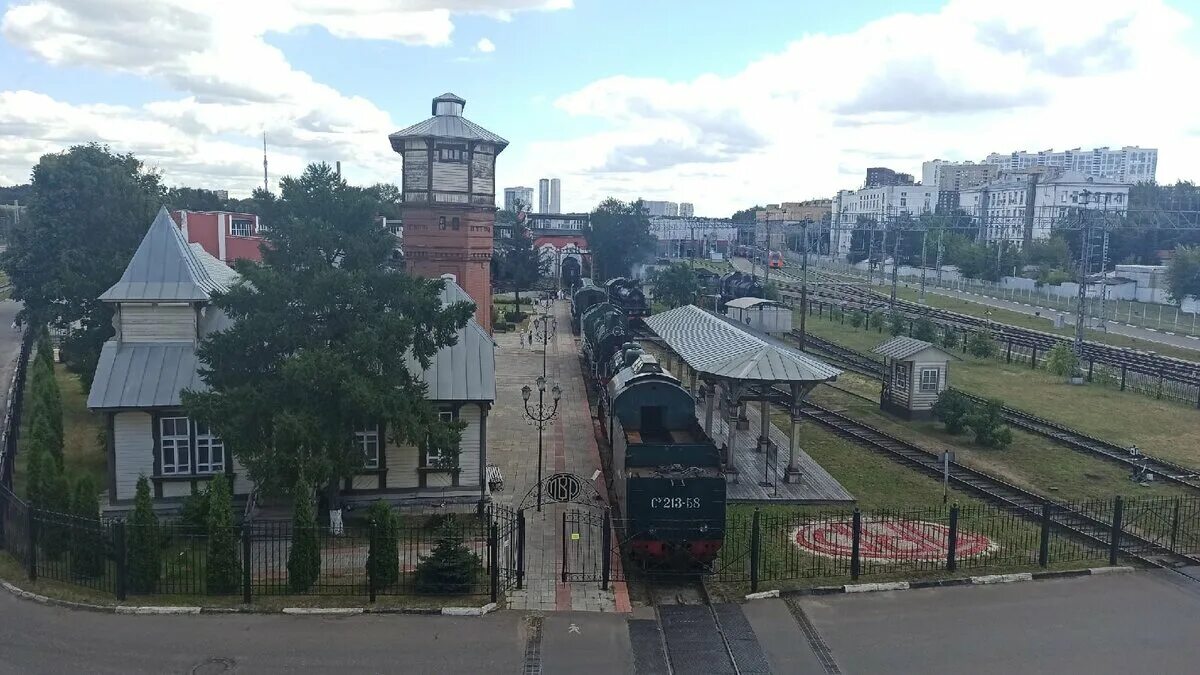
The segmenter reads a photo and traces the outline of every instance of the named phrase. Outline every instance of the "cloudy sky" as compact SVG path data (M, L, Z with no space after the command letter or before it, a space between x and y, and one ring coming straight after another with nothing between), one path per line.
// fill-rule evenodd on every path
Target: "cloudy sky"
M39 156L80 142L99 141L136 154L161 172L168 184L225 189L242 196L261 183L261 133L268 135L272 181L313 161L339 161L351 182L399 181L401 160L389 150L386 134L428 117L431 97L449 90L467 99L466 116L511 141L498 163L499 185L535 185L539 176L561 177L564 210L588 210L605 196L692 201L699 215L725 216L750 204L807 199L858 185L867 166L882 165L919 174L922 159L980 159L991 151L1129 145L1159 147L1158 180L1200 179L1200 27L1200 2L1147 0L863 1L837 3L790 0L305 0L14 0L5 5L0 23L0 185L25 182Z

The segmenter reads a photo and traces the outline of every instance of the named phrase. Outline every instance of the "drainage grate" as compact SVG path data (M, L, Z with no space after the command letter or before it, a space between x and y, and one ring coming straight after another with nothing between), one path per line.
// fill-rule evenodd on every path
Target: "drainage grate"
M796 599L790 597L785 599L785 603L804 634L812 650L828 675L840 675L841 671L835 660L831 650L821 637L815 626L807 616Z
M662 634L656 621L647 619L630 619L627 624L634 658L635 672L639 675L658 675L670 673Z
M541 652L543 617L539 616L533 616L528 619L528 635L525 650L522 675L542 675L542 657Z
M731 660L724 641L715 622L714 616L707 605L659 605L658 610L672 670L677 675L733 675L737 673Z

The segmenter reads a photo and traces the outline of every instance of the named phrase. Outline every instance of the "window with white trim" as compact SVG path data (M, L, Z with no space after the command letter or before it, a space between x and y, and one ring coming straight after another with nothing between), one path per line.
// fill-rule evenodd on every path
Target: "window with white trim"
M232 219L230 227L230 232L231 236L240 237L251 237L253 221L244 219Z
M189 422L187 417L163 417L159 419L160 429L160 471L162 475L186 474L190 472Z
M378 426L376 426L354 432L355 444L362 454L364 459L364 468L369 469L378 469L380 465L380 436Z
M940 372L938 368L927 368L921 370L920 377L920 392L936 392L938 387Z
M196 421L193 426L195 437L196 454L195 465L195 473L200 474L214 474L223 472L225 467L224 462L225 456L223 440L216 436L208 425Z
M447 449L443 450L438 450L430 448L426 448L426 466L430 467L445 468L452 468L457 466L457 453L454 453ZM443 410L438 412L439 420L443 423L448 424L455 421L456 416L453 410Z

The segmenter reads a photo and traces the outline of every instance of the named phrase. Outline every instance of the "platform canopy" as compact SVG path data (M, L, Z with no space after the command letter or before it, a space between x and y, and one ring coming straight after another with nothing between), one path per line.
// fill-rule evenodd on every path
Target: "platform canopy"
M673 352L702 377L763 383L812 384L834 380L842 371L768 336L714 313L691 304L645 318L646 325L658 335Z

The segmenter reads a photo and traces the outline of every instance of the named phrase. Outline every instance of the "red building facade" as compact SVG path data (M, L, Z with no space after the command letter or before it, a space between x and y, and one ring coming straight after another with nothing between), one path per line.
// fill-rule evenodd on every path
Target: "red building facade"
M228 264L235 260L242 259L261 261L262 257L260 247L264 239L261 235L259 216L253 214L232 212L175 210L170 215L189 243L198 243L211 255Z

